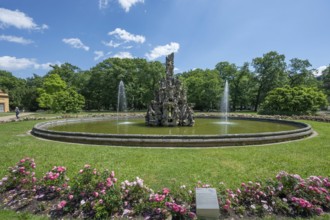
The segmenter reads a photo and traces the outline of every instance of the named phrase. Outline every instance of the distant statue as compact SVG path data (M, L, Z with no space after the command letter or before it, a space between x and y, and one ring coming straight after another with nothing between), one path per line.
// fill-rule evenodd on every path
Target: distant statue
M155 100L152 100L148 108L147 113L145 119L146 125L153 126L193 126L195 122L194 119L194 113L190 107L188 106L186 94L185 90L183 88L179 79L173 76L174 64L174 54L172 53L166 57L166 77L159 82L160 86L159 90L155 92Z

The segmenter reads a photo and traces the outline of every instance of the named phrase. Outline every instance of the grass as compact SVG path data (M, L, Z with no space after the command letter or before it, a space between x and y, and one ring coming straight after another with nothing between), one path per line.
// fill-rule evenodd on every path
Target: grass
M227 187L234 188L239 186L242 182L262 180L275 177L278 172L282 170L300 175L304 178L313 175L329 176L330 172L330 127L328 123L303 121L309 123L318 134L316 137L298 141L260 146L195 149L134 148L125 147L97 146L62 143L38 139L26 133L39 121L21 121L0 124L0 178L6 175L8 167L13 165L23 157L28 156L35 159L37 166L37 176L41 177L46 172L56 165L66 166L68 169L67 176L72 177L87 163L101 170L105 169L114 170L120 182L127 179L132 180L137 176L145 180L145 184L156 190L166 187L170 188L184 184L192 187L199 180L216 186L220 182L224 182Z

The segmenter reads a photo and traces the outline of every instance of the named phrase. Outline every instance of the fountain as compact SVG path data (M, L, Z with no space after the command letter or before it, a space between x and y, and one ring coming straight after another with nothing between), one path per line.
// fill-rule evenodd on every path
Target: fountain
M229 103L229 89L228 82L226 79L225 84L225 86L222 99L221 101L221 105L220 107L222 123L224 124L228 124L228 119Z
M145 121L146 125L151 126L193 126L195 122L194 119L194 113L189 104L188 106L186 93L180 82L177 78L173 76L174 64L174 52L166 57L166 77L160 81L160 87L158 91L155 91L155 99L151 101L151 103L148 108L147 113L145 117Z
M124 82L121 80L118 87L118 96L117 109L117 113L120 112L126 112L127 110L127 105L125 89Z
M264 144L299 139L309 136L313 133L312 127L305 123L283 120L252 118L237 118L228 120L228 82L226 82L223 99L225 104L223 108L225 117L224 122L219 122L219 116L205 116L202 118L196 118L197 125L193 126L195 123L194 113L187 103L186 93L178 79L173 76L173 61L174 55L172 54L166 57L166 77L160 81L160 88L155 93L155 98L151 101L144 119L142 115L136 114L123 122L118 122L118 111L125 111L127 107L124 83L120 81L118 93L117 120L113 117L66 119L39 123L34 126L31 133L36 136L48 139L69 142L89 144L120 146L175 147L211 147L245 145Z

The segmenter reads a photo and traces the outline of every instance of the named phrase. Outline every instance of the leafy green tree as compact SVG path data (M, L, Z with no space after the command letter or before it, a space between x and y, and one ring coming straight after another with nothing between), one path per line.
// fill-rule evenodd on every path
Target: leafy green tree
M165 75L165 67L159 62L148 62L144 59L130 59L110 58L98 64L90 70L90 77L86 85L85 91L82 92L86 98L86 109L109 110L117 110L117 98L118 88L120 80L124 81L128 106L131 109L139 109L146 108L147 106L153 98L154 91L158 86L159 80Z
M0 89L1 89L8 93L9 97L9 103L10 109L15 109L16 105L17 106L21 108L25 106L23 106L23 101L25 96L26 90L26 80L18 78L12 75L12 73L6 71L0 70Z
M43 77L34 74L33 77L30 77L26 79L26 87L24 97L22 100L22 104L24 109L30 111L35 111L39 109L39 106L37 101L38 95L37 88L41 88L42 86L43 81Z
M321 86L323 90L327 95L330 102L330 63L329 65L326 69L322 71L321 80L322 86Z
M291 87L287 86L283 88L277 88L268 93L268 94L261 106L259 113L262 114L268 114L272 115L276 114L283 115L306 115L315 114L322 106L326 106L327 102L326 95L320 91L315 88L307 87Z
M289 83L290 87L305 86L310 87L317 86L317 81L313 74L311 69L308 68L312 66L308 60L303 60L296 58L290 60L290 62L288 72Z
M76 92L73 87L68 87L66 83L61 78L58 74L51 74L46 76L43 82L42 87L37 89L39 95L38 102L40 107L44 108L49 109L54 112L79 112L84 105L84 97Z
M254 90L251 90L252 74L249 69L249 63L244 63L243 67L238 67L234 64L230 64L229 62L219 62L215 67L217 71L219 71L220 76L224 81L228 80L229 85L230 89L229 89L231 101L231 110L234 111L239 107L241 109L246 108L250 103L250 99L249 101L250 93Z
M252 60L252 65L255 70L255 80L257 85L256 94L255 105L254 110L257 111L260 104L264 99L268 92L275 88L284 86L287 82L288 75L287 77L286 69L285 56L281 55L274 51L272 51L263 55L263 57L258 57Z
M184 84L187 90L187 98L189 103L194 103L194 109L199 110L204 110L219 109L220 105L220 101L221 91L223 86L223 82L219 75L217 70L210 70L208 69L204 70L200 69L196 69L181 74L180 77L181 80Z

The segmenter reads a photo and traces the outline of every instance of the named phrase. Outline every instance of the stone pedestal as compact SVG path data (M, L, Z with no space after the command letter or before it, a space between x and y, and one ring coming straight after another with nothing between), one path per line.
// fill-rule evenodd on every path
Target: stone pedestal
M219 219L219 213L220 215L219 209L219 205L216 190L215 188L196 188L196 210L198 219Z

